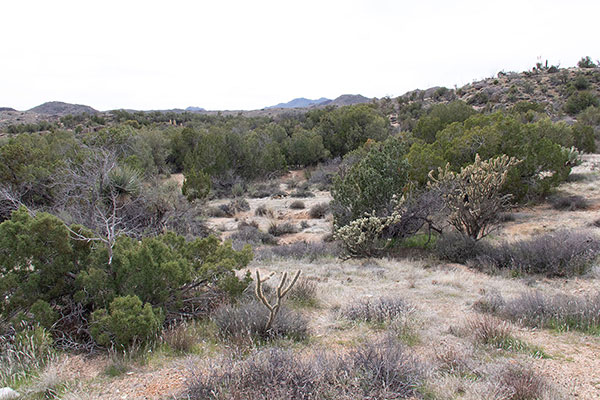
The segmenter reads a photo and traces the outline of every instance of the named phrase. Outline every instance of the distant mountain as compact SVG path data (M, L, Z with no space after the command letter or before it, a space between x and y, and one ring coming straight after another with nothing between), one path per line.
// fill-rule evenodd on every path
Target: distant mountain
M319 105L325 102L330 102L331 100L326 98L322 98L314 100L309 99L305 98L297 98L290 101L286 103L280 103L273 106L265 107L266 109L277 108L304 108L309 107L315 105Z
M85 105L73 104L55 101L51 102L47 102L38 106L27 111L32 112L39 114L59 116L69 115L69 114L73 115L86 113L91 114L96 114L100 112L91 107Z
M9 107L0 107L0 112L9 111L13 112L17 110L14 109Z
M190 106L185 109L185 111L192 112L200 112L205 111L205 109L200 107L198 107Z
M346 94L338 97L336 99L321 103L320 106L344 106L356 104L367 103L371 102L371 99L361 95L356 95Z

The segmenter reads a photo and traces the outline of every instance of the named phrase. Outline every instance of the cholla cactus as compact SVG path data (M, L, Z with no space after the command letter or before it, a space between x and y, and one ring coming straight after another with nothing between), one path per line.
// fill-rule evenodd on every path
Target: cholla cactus
M265 328L267 332L271 331L273 324L281 306L283 297L290 291L297 281L301 272L299 269L296 273L289 284L285 286L288 276L287 272L283 273L280 283L276 290L276 294L277 298L274 304L270 303L264 293L261 285L274 274L273 273L268 277L264 279L261 279L259 271L256 269L256 280L255 295L269 311L269 318Z
M336 230L334 237L342 242L350 256L372 256L382 249L377 247L378 241L386 225L387 218L381 218L371 215L363 218L359 218Z
M510 168L520 163L516 158L505 155L483 161L477 153L474 163L465 167L458 173L451 171L448 163L444 169L438 168L437 178L433 176L433 171L430 172L428 186L441 186L444 190L444 198L450 211L448 222L460 232L476 240L480 239L488 234L493 224L497 222L500 212L505 211L509 206L512 195L508 194L501 194L501 189L506 180Z
M380 239L383 232L390 225L398 222L402 215L402 207L405 201L405 197L398 198L394 195L392 201L395 209L389 217L378 217L373 214L367 214L365 217L357 219L340 228L337 228L334 234L335 239L340 240L351 257L374 256L386 246L387 242L381 243Z

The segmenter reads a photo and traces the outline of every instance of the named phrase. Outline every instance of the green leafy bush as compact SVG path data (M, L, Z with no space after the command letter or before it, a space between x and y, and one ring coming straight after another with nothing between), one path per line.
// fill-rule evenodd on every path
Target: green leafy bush
M590 56L585 56L580 59L577 65L578 65L579 68L596 68L597 66L597 64L593 62Z
M92 336L105 344L107 340L117 340L119 345L125 345L131 337L122 338L116 327L121 317L128 306L135 308L138 300L148 322L154 318L162 321L163 316L169 321L178 318L182 312L188 316L205 315L214 307L214 297L206 293L222 293L226 296L237 296L247 287L251 277L238 278L235 272L249 263L253 255L249 245L238 251L213 236L191 241L173 233L166 233L153 237L147 237L140 240L123 236L119 236L112 247L94 241L94 236L80 227L67 227L59 218L39 212L34 218L23 208L13 213L12 218L0 224L0 246L4 251L0 252L0 294L4 300L0 304L2 321L12 324L21 321L32 324L37 323L49 328L61 343L90 342L86 333L91 313L102 329ZM142 341L150 337L137 332L137 340ZM156 324L143 322L153 329ZM58 319L58 315L69 316Z
M565 112L571 115L575 115L579 113L587 108L592 106L596 107L600 106L600 101L597 96L592 93L588 91L583 91L579 92L575 92L569 97L564 105Z
M196 199L203 199L207 197L210 191L211 185L210 176L200 170L188 170L184 175L185 177L182 188L182 194L186 196L189 201L192 201Z
M391 201L394 195L403 193L407 186L409 166L406 156L407 147L400 138L391 138L381 143L371 143L362 151L365 155L347 169L334 178L332 193L333 200L330 204L333 214L335 227L342 227L354 220L362 217L367 213L372 213L376 216L382 216L388 214ZM347 158L356 157L359 153L350 154Z
M432 106L428 111L427 114L419 119L413 132L416 137L428 143L433 143L436 138L436 134L447 126L454 122L463 122L476 112L472 107L461 101L457 100L446 104L440 104Z
M511 169L506 180L503 191L512 194L517 200L544 195L553 187L564 181L572 168L569 162L569 148L575 144L575 138L582 135L573 133L571 128L561 123L553 123L546 119L532 123L522 122L516 116L499 113L485 115L474 115L463 122L451 124L437 134L435 143L427 144L417 142L412 145L407 157L411 165L410 177L422 186L428 181L425 177L430 170L442 167L449 162L452 170L457 171L473 162L477 153L484 160L504 154L521 160L520 164Z
M306 117L318 119L316 129L321 134L325 148L330 152L333 157L342 156L364 145L369 139L377 141L381 141L389 137L390 129L388 120L377 112L374 107L364 104L342 107L329 111L325 111L309 112Z
M146 343L155 338L162 327L164 317L159 309L154 310L148 302L144 304L136 295L131 296L118 297L113 300L110 305L109 310L101 309L94 311L91 315L91 334L98 344L105 346L113 344L125 349L135 343Z

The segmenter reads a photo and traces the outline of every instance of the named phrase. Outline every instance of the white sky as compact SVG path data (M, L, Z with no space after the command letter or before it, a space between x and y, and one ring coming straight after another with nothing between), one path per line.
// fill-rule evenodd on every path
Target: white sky
M24 110L52 100L89 105L100 110L120 108L157 109L196 106L212 109L255 109L300 97L317 98L359 93L369 97L396 96L416 88L460 85L504 71L531 69L538 59L563 66L574 66L583 55L600 58L598 27L599 0L485 1L301 0L223 0L219 1L187 0L102 0L0 0L0 31L2 54L0 61L0 105Z

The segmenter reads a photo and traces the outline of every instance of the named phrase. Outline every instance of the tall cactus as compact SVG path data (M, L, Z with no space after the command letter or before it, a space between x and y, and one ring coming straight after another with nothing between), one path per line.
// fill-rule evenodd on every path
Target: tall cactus
M279 311L282 303L281 302L283 298L296 283L302 271L298 270L287 287L285 286L288 276L287 272L284 272L279 285L276 290L276 302L272 305L265 296L262 287L262 285L268 278L261 280L259 271L256 269L256 278L255 295L265 306L269 311L269 318L266 327L266 331L269 332L272 328L272 326ZM272 273L269 277L273 275Z
M500 213L508 208L512 194L501 194L501 189L505 182L509 169L521 162L515 158L504 155L483 161L477 153L474 163L462 168L458 173L451 171L448 163L444 169L438 167L438 174L435 178L432 170L429 174L429 181L428 186L442 186L446 203L450 213L447 221L460 232L478 240L488 234L492 226L498 219Z

